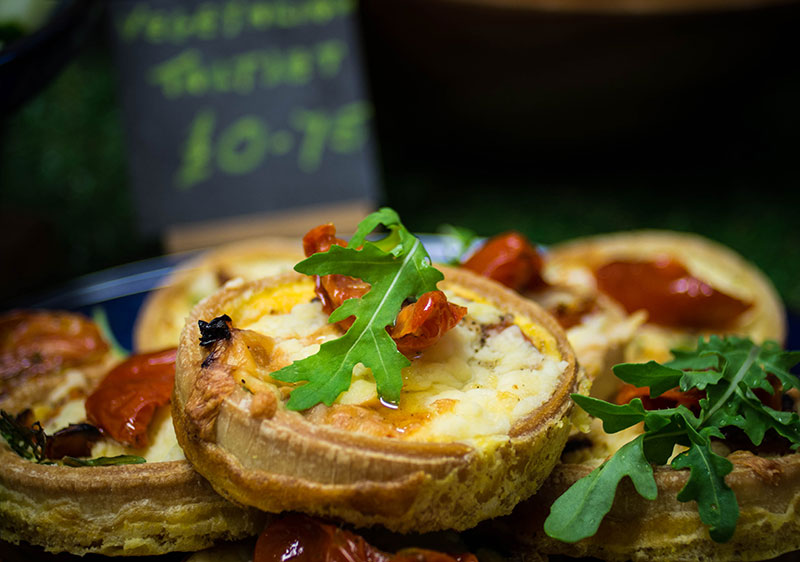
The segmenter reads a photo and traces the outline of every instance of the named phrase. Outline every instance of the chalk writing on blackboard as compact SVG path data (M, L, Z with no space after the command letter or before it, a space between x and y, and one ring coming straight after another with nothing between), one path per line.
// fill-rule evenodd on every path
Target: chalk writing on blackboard
M232 216L325 202L373 199L376 188L371 105L366 95L358 42L354 27L354 0L113 0L111 13L130 150L131 174L143 229L152 232L177 223Z

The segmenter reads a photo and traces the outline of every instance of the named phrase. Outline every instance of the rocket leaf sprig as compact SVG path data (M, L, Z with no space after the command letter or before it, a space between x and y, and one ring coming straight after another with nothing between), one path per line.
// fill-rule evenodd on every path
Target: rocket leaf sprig
M295 266L296 271L309 275L342 274L358 278L370 284L370 290L360 298L349 299L331 313L328 321L332 323L354 316L356 320L342 337L323 343L317 353L272 373L273 378L286 382L307 382L292 391L287 407L294 410L307 409L321 402L331 406L341 392L349 388L354 367L359 363L371 369L376 381L378 394L384 402L395 404L399 401L402 379L401 369L410 364L387 332L386 327L394 323L405 299L415 299L427 292L436 290L436 285L444 275L432 266L430 257L420 241L403 226L396 212L388 208L383 208L362 220L346 247L334 245L327 251L314 254ZM366 237L382 225L388 229L388 234L380 240L370 242Z
M655 362L616 365L613 372L622 380L638 387L649 387L651 398L677 387L684 392L694 388L705 391L705 397L700 400L698 415L683 405L668 409L646 410L638 397L623 405L617 405L582 395L572 395L575 402L590 414L602 420L605 432L614 433L643 422L643 433L625 445L595 470L577 482L554 502L543 529L549 536L565 542L575 542L595 534L612 505L618 484L626 476L632 479L636 491L646 499L656 499L658 491L651 465L665 465L672 456L675 444L687 448L672 459L670 466L676 470L689 469L689 479L676 498L681 502L696 501L701 520L709 527L710 537L717 542L727 542L734 533L739 515L738 503L734 491L725 483L725 476L732 471L733 465L727 458L715 454L711 447L711 438L725 439L722 429L732 426L741 429L754 445L759 446L769 428L788 440L793 451L800 447L800 419L794 411L778 411L764 404L754 392L759 389L771 394L775 391L769 375L776 378L783 390L800 389L800 379L789 370L800 362L800 352L786 352L775 341L757 345L745 338L712 336L706 340L700 339L694 351L673 351L674 359L662 365Z

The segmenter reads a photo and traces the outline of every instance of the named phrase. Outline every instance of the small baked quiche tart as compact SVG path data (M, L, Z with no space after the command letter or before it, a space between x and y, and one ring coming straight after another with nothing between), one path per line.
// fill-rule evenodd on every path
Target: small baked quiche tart
M93 322L75 313L56 311L16 311L0 316L0 345L4 350L1 364L8 375L0 386L0 428L5 439L0 439L0 539L16 544L27 543L55 553L119 555L151 555L203 549L220 540L240 538L258 533L265 519L264 514L236 506L219 496L185 459L175 437L168 403L154 408L151 420L138 440L139 447L121 443L87 421L87 401L112 373L121 373L130 363L112 351ZM136 409L148 400L128 394L129 400L100 404L107 415L117 406ZM163 352L153 355L163 374L171 379L175 353Z
M520 504L512 515L487 525L492 533L508 532L521 546L519 551L572 556L589 556L607 560L762 560L800 548L800 528L795 517L800 501L800 456L789 448L789 443L768 439L756 448L735 428L725 427L725 439L716 439L711 443L719 464L732 467L723 479L738 501L739 516L733 536L722 542L713 541L694 501L678 501L678 496L690 480L689 470L675 470L661 460L653 465L653 481L658 492L654 500L641 497L628 477L622 479L610 509L595 534L573 542L562 542L545 534L545 522L555 501L582 479L644 433L642 422L613 433L606 433L601 419L592 418L586 432L571 434L562 457L535 497ZM715 334L739 335L771 349L773 344L764 341L782 342L785 335L785 310L771 282L761 271L729 248L696 235L663 231L631 231L580 239L549 247L544 275L547 282L589 293L593 292L619 303L629 314L646 316L618 361L631 363L668 362L675 348L683 361L700 343ZM593 381L592 396L611 402L610 411L639 398L647 411L683 407L697 409L705 393L696 387L684 392L675 387L651 398L648 387L624 383L609 370ZM777 390L770 403L776 418L787 419L797 408L791 404L792 389L781 398ZM673 457L686 450L676 446Z
M729 247L696 234L661 230L633 230L580 238L551 246L548 253L548 277L565 285L599 292L618 302L631 314L644 310L648 318L625 349L625 361L668 361L672 348L693 347L698 337L713 334L736 334L746 336L758 342L770 339L783 343L786 333L784 306L773 284L760 269Z
M570 430L571 394L583 379L562 329L542 308L496 283L468 272L441 267L446 279L438 284L450 302L467 308L466 315L435 344L415 354L402 372L402 389L396 405L380 400L371 370L359 364L353 369L351 385L332 402L297 411L287 409L287 399L305 383L283 383L270 376L277 370L315 353L322 343L341 336L341 328L330 323L315 292L315 278L292 272L254 282L227 286L195 307L181 336L172 406L177 437L188 459L224 497L270 512L292 511L337 518L359 526L380 525L400 533L469 528L483 520L509 512L521 500L535 493L556 462ZM213 346L202 347L200 323L215 324L224 317L229 329Z
M270 237L237 241L202 251L199 255L185 262L169 275L162 286L148 294L136 318L133 335L134 349L138 352L150 352L177 346L181 330L192 308L201 300L216 291L229 281L235 279L253 280L290 270L303 257L302 248L298 240Z

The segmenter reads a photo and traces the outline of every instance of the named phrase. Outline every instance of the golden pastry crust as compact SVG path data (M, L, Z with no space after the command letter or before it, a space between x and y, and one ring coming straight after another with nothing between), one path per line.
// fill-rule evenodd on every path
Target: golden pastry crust
M252 396L239 385L226 385L221 374L203 373L204 352L198 344L198 320L209 320L238 307L240 302L254 303L261 292L309 279L293 273L222 290L196 307L181 336L172 411L178 439L187 457L223 496L271 512L292 510L340 518L359 526L380 524L397 532L468 528L487 518L510 512L514 505L534 492L555 464L569 431L570 394L581 380L572 350L557 322L534 304L495 283L466 272L446 269L442 288L459 285L504 309L539 325L564 364L551 398L516 422L504 439L485 449L458 442L416 442L347 431L334 426L314 423L299 413L278 408L268 417L252 416ZM210 406L202 406L215 396L217 401ZM221 398L211 388L223 390ZM203 381L207 389L197 387Z
M176 347L186 318L195 304L224 285L228 281L237 278L252 280L289 270L304 257L299 240L270 237L240 241L210 249L177 268L167 279L162 287L150 293L143 304L135 322L133 337L135 350L140 353Z
M259 532L263 515L234 505L220 497L184 460L136 465L80 468L40 465L21 458L4 446L0 453L0 512L2 519L0 538L11 543L25 542L42 547L48 552L66 552L79 555L90 553L109 555L153 555L179 551L194 551L209 547L217 541L244 537Z
M726 483L735 491L740 511L736 530L730 542L716 543L709 538L707 527L701 522L694 502L681 503L675 498L688 479L688 471L676 471L664 466L654 468L654 474L658 487L658 497L652 501L642 498L627 478L621 482L611 511L602 522L596 535L571 544L556 541L543 533L543 525L551 504L576 481L590 472L593 464L559 464L534 498L521 504L511 516L497 523L499 529L512 535L522 546L540 553L599 558L611 561L686 561L765 560L800 549L800 519L796 516L800 505L800 453L771 458L756 456L749 452L739 451L727 456L734 465L734 471L726 477Z
M66 552L79 555L90 553L109 555L154 555L177 551L193 551L211 546L215 541L245 537L259 532L265 519L265 514L235 506L218 495L187 461L176 461L101 467L75 467L39 464L22 458L0 439L0 539L16 544L23 542L42 547L49 552ZM20 385L0 401L0 408L13 414L22 411L61 385L66 375L65 371L57 371L32 379L29 384ZM95 365L81 366L81 372L90 387L101 380L114 360L109 357Z

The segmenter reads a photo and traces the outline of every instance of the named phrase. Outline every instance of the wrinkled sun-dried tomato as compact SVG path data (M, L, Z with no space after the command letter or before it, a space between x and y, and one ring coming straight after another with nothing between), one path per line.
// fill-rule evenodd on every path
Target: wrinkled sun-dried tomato
M466 308L448 302L445 295L440 291L433 291L424 294L415 302L404 305L397 317L395 325L387 329L403 354L411 356L434 344L445 333L456 325L466 313ZM315 291L322 304L323 311L329 314L349 298L361 298L370 288L369 284L359 279L339 274L315 276ZM312 229L303 237L303 247L306 256L327 251L332 245L347 246L347 241L336 237L334 224L323 224ZM348 330L356 318L350 317L336 323L344 330Z
M541 275L544 260L536 249L522 234L515 232L507 232L491 238L463 263L464 267L484 276L499 282L508 287L518 291L533 290L540 289L546 285Z
M462 554L452 555L424 549L406 549L395 554L386 553L371 545L361 536L332 524L301 514L289 514L271 521L258 537L254 552L253 562L477 562L477 558L470 554Z
M683 265L671 259L644 262L616 261L601 266L595 272L599 290L620 302L630 313L640 310L647 310L650 321L657 324L702 329L726 329L752 305L716 290L706 283L692 276Z
M118 441L136 448L142 448L148 445L147 430L158 407L169 403L174 384L176 348L132 356L109 372L97 388L86 400L85 405L88 420L106 434Z

